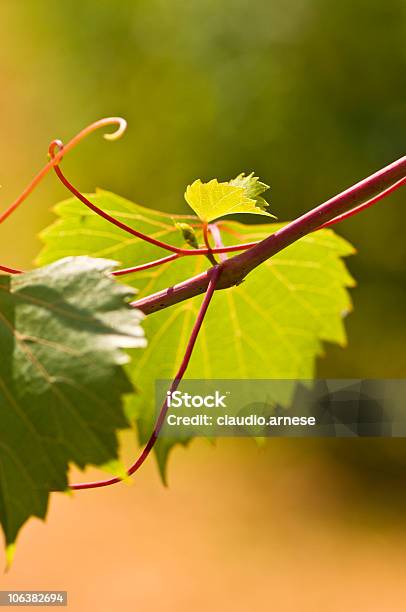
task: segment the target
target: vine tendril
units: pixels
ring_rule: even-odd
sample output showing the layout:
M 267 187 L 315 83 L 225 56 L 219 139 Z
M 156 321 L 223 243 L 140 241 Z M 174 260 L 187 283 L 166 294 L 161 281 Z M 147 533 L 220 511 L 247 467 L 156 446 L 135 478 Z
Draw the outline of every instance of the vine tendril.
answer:
M 97 121 L 84 128 L 63 147 L 63 151 L 60 150 L 56 155 L 51 157 L 50 161 L 42 168 L 17 198 L 4 212 L 0 214 L 0 224 L 4 222 L 27 198 L 52 168 L 60 162 L 63 156 L 71 150 L 85 138 L 94 132 L 102 128 L 114 125 L 118 128 L 112 133 L 103 134 L 105 139 L 112 140 L 116 140 L 122 136 L 127 126 L 127 122 L 122 117 L 109 117 Z M 52 141 L 55 142 L 62 142 L 60 141 Z
M 174 392 L 178 387 L 186 371 L 190 361 L 197 338 L 213 295 L 222 270 L 221 264 L 211 268 L 211 274 L 209 283 L 188 341 L 183 359 L 180 366 L 170 387 L 170 393 Z M 154 446 L 161 430 L 169 407 L 168 402 L 168 394 L 163 404 L 151 435 L 146 445 L 136 460 L 127 471 L 128 476 L 132 475 L 140 468 L 147 458 Z M 104 487 L 122 482 L 122 478 L 114 477 L 104 480 L 71 484 L 69 488 L 75 490 L 79 490 Z

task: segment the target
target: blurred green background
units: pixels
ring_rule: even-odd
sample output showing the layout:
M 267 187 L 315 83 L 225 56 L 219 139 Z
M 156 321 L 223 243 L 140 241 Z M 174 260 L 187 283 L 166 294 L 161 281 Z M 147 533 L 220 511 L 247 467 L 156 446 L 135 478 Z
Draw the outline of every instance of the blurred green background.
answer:
M 68 175 L 84 192 L 103 186 L 142 204 L 174 212 L 186 211 L 183 188 L 197 177 L 228 179 L 242 171 L 254 171 L 272 187 L 272 208 L 282 220 L 290 219 L 390 162 L 405 154 L 406 44 L 406 0 L 251 0 L 171 0 L 74 1 L 67 3 L 36 1 L 0 3 L 0 76 L 1 82 L 0 205 L 3 210 L 44 162 L 49 141 L 57 136 L 66 141 L 83 126 L 103 116 L 122 115 L 130 122 L 126 136 L 117 143 L 106 143 L 98 133 L 85 142 L 63 162 Z M 348 319 L 349 348 L 328 347 L 318 369 L 320 377 L 406 377 L 405 193 L 404 189 L 338 228 L 360 251 L 348 263 L 359 284 L 353 292 L 355 310 Z M 358 441 L 308 443 L 305 449 L 316 456 L 315 478 L 321 465 L 344 466 L 346 478 L 356 478 L 359 500 L 379 509 L 403 502 L 403 443 Z M 52 175 L 0 230 L 0 260 L 4 265 L 29 267 L 39 248 L 37 233 L 54 218 L 49 208 L 67 194 Z M 286 493 L 286 500 L 280 502 L 290 517 L 297 502 Z M 284 441 L 276 444 L 278 460 L 293 451 Z M 325 493 L 330 501 L 343 494 L 339 486 Z M 235 466 L 246 472 L 238 460 L 242 442 L 235 443 Z M 190 450 L 189 458 L 199 461 L 199 451 Z M 305 486 L 304 497 L 315 492 Z M 257 457 L 258 467 L 267 456 Z M 340 530 L 333 525 L 331 535 Z

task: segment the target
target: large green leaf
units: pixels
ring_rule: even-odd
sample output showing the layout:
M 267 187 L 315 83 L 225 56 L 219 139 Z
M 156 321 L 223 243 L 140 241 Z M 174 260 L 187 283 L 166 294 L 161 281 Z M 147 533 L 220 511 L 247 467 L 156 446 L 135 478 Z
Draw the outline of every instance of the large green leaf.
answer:
M 140 326 L 141 314 L 126 303 L 133 294 L 133 290 L 118 283 L 106 274 L 115 266 L 113 261 L 80 257 L 65 259 L 46 267 L 12 278 L 0 276 L 0 520 L 10 552 L 20 527 L 32 515 L 43 518 L 46 512 L 49 494 L 53 490 L 62 491 L 66 489 L 68 463 L 73 462 L 81 468 L 89 464 L 114 466 L 116 462 L 118 446 L 116 429 L 129 427 L 123 409 L 123 395 L 134 390 L 122 367 L 129 359 L 123 349 L 145 346 L 144 334 Z
M 199 337 L 187 374 L 187 378 L 313 378 L 316 357 L 321 354 L 323 340 L 345 345 L 344 316 L 352 306 L 346 288 L 354 284 L 341 258 L 354 252 L 349 244 L 330 230 L 322 230 L 301 239 L 252 272 L 240 286 L 216 293 Z M 141 441 L 145 441 L 151 432 L 155 418 L 154 399 L 154 384 L 156 379 L 172 378 L 180 363 L 188 336 L 202 298 L 195 298 L 147 317 L 144 326 L 149 341 L 147 349 L 132 359 L 129 371 L 140 392 L 139 396 L 131 398 L 128 405 L 129 414 L 137 416 Z M 71 199 L 58 205 L 56 211 L 60 219 L 41 235 L 46 245 L 38 259 L 43 264 L 68 253 L 89 253 L 95 256 L 115 256 L 126 268 L 164 255 L 162 251 L 122 232 L 88 210 L 75 200 Z M 182 245 L 182 235 L 173 224 L 169 215 L 146 209 L 107 192 L 101 192 L 89 197 L 102 208 L 145 233 L 151 234 L 173 244 Z M 138 288 L 142 297 L 199 272 L 209 265 L 203 257 L 186 257 L 161 267 L 148 270 L 126 277 L 126 281 Z M 281 226 L 276 224 L 245 226 L 238 223 L 221 221 L 219 225 L 225 244 L 262 239 Z M 163 470 L 170 443 L 162 438 L 156 448 L 160 465 Z M 176 221 L 191 221 L 178 217 Z

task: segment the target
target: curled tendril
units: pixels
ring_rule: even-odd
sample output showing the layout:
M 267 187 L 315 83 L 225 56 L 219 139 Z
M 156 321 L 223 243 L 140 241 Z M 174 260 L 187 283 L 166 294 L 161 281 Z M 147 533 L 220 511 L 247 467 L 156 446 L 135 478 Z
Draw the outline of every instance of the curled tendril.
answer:
M 63 141 L 59 139 L 52 140 L 48 148 L 48 153 L 51 160 L 54 161 L 55 157 L 58 152 L 62 152 L 63 148 L 64 150 L 64 145 Z M 58 162 L 62 161 L 63 157 L 62 154 Z
M 100 129 L 111 126 L 118 126 L 114 132 L 104 134 L 104 138 L 108 140 L 116 140 L 122 136 L 126 129 L 127 123 L 122 117 L 109 117 L 97 121 L 91 124 L 82 130 L 64 146 L 60 140 L 55 140 L 51 143 L 50 148 L 51 159 L 38 173 L 18 197 L 0 216 L 0 224 L 6 220 L 24 201 L 32 192 L 50 170 L 61 161 L 62 157 L 71 150 L 85 138 L 94 132 Z M 58 147 L 58 151 L 55 152 L 56 147 Z M 51 149 L 54 154 L 51 154 Z
M 118 127 L 118 129 L 111 133 L 106 133 L 103 135 L 106 140 L 111 140 L 109 141 L 118 140 L 123 135 L 127 128 L 127 123 L 125 119 L 117 117 L 116 119 Z

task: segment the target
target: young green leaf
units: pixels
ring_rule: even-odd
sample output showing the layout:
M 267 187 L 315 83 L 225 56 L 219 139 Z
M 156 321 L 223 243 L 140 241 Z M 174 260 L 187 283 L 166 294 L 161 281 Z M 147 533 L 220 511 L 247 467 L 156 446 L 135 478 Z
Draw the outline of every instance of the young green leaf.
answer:
M 239 184 L 234 185 L 226 182 L 219 183 L 216 178 L 205 184 L 199 179 L 187 187 L 185 195 L 186 201 L 203 222 L 207 223 L 224 216 L 236 213 L 246 213 L 264 215 L 272 217 L 273 215 L 267 211 L 268 205 L 263 198 L 257 199 L 257 196 L 265 190 L 261 188 L 262 183 L 255 185 L 256 178 L 251 175 L 243 179 L 244 175 L 240 175 L 236 180 Z
M 296 378 L 309 379 L 313 377 L 316 359 L 322 352 L 322 341 L 345 344 L 344 316 L 352 307 L 347 289 L 354 284 L 341 258 L 353 253 L 352 247 L 330 230 L 323 230 L 304 237 L 255 270 L 237 287 L 217 292 L 209 309 L 187 372 L 186 378 Z M 179 364 L 202 297 L 197 297 L 146 317 L 144 325 L 149 342 L 146 351 L 134 355 L 128 369 L 131 378 L 140 389 L 140 394 L 128 400 L 128 414 L 137 419 L 140 441 L 145 442 L 152 431 L 156 413 L 153 399 L 155 379 L 171 379 Z M 124 267 L 146 262 L 161 256 L 162 251 L 137 239 L 131 239 L 125 234 L 82 206 L 78 201 L 71 199 L 58 205 L 56 209 L 60 219 L 42 234 L 45 246 L 39 258 L 41 263 L 50 262 L 65 252 L 88 253 L 97 256 L 109 254 L 120 260 Z M 170 215 L 146 209 L 108 192 L 100 191 L 90 197 L 97 205 L 143 232 L 160 238 L 177 246 L 182 246 L 183 238 L 173 225 Z M 140 289 L 140 295 L 144 296 L 174 284 L 207 268 L 207 259 L 200 257 L 183 257 L 158 269 L 147 270 L 126 277 L 126 281 Z M 261 240 L 281 226 L 274 224 L 245 226 L 238 223 L 221 221 L 218 225 L 225 245 Z M 166 459 L 172 442 L 160 438 L 155 448 L 161 470 L 165 471 Z
M 45 517 L 50 491 L 64 491 L 67 486 L 67 472 L 70 462 L 82 468 L 89 464 L 113 467 L 118 474 L 122 469 L 117 461 L 117 430 L 129 427 L 123 408 L 123 395 L 134 390 L 122 367 L 129 361 L 124 349 L 146 346 L 140 322 L 143 316 L 125 302 L 135 293 L 132 289 L 118 283 L 107 274 L 116 265 L 112 261 L 82 257 L 63 259 L 46 267 L 14 277 L 0 277 L 0 520 L 10 556 L 19 529 L 30 516 Z

